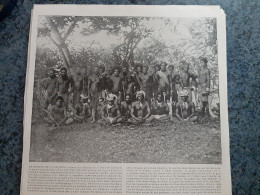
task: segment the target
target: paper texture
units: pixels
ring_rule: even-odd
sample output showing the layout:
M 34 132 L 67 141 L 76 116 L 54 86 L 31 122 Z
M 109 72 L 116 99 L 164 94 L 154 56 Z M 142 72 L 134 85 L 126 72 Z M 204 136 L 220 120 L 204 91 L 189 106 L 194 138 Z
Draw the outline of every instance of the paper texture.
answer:
M 24 143 L 21 188 L 21 195 L 85 194 L 231 194 L 231 187 L 227 98 L 226 41 L 226 27 L 224 11 L 218 6 L 162 6 L 54 5 L 35 5 L 32 11 L 28 56 L 24 110 Z

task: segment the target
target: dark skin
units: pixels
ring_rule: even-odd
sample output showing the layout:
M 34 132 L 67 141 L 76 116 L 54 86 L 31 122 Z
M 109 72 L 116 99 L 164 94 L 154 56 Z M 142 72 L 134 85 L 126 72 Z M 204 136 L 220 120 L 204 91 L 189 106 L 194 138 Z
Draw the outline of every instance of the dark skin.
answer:
M 138 101 L 133 103 L 131 111 L 131 117 L 135 119 L 135 120 L 139 122 L 143 122 L 150 116 L 151 112 L 148 102 L 144 100 L 144 96 L 142 95 L 140 95 L 137 97 Z M 143 117 L 142 115 L 145 110 L 147 111 L 147 114 Z M 139 116 L 135 116 L 135 111 L 137 111 L 137 115 Z M 142 106 L 139 104 L 142 103 Z
M 187 118 L 183 119 L 182 116 L 179 115 L 180 111 L 180 106 L 177 105 L 176 110 L 176 115 L 178 119 L 182 122 L 186 122 L 190 121 L 191 118 L 195 115 L 195 111 L 194 106 L 192 106 L 191 111 L 191 113 Z M 182 96 L 181 98 L 182 102 L 187 102 L 188 100 L 188 96 Z
M 63 107 L 63 101 L 59 99 L 56 101 L 56 105 L 50 109 L 50 115 L 49 113 L 48 118 L 52 121 L 58 126 L 60 126 L 64 124 L 67 119 L 67 113 L 65 107 Z M 62 122 L 57 122 L 55 118 L 53 116 L 55 115 L 55 111 L 53 110 L 59 110 L 61 113 L 63 110 L 64 114 L 64 118 L 60 121 Z
M 118 108 L 114 108 L 116 109 L 115 113 L 116 111 L 117 115 L 116 117 L 113 117 L 114 122 L 115 121 L 122 116 L 121 115 L 119 108 L 118 110 Z M 106 119 L 107 118 L 105 114 L 105 109 L 102 109 L 102 114 L 101 112 L 102 118 L 102 119 Z M 114 100 L 110 100 L 109 102 L 108 100 L 108 104 L 111 106 L 115 105 L 114 104 Z

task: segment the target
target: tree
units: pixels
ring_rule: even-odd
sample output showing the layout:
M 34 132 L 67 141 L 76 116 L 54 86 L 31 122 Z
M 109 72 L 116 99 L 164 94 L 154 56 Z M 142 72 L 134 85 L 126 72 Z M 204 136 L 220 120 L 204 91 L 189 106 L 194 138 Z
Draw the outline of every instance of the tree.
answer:
M 71 70 L 72 60 L 71 55 L 69 51 L 67 46 L 66 41 L 68 37 L 73 31 L 77 23 L 81 18 L 82 17 L 76 17 L 72 16 L 66 17 L 57 17 L 45 16 L 46 23 L 44 23 L 42 27 L 38 29 L 39 31 L 39 35 L 42 36 L 47 36 L 57 48 L 59 52 L 60 56 L 64 63 L 64 66 L 69 70 Z M 64 29 L 68 29 L 65 32 Z

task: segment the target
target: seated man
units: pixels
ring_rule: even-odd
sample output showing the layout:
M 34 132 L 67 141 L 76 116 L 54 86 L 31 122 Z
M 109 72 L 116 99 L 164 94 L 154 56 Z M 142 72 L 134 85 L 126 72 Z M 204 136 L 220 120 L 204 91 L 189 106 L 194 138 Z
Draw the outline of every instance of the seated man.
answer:
M 109 124 L 115 124 L 123 121 L 122 120 L 122 119 L 120 111 L 118 105 L 114 102 L 116 102 L 117 96 L 113 94 L 108 94 L 107 97 L 107 103 L 106 105 L 102 107 L 101 114 L 102 118 L 103 119 L 99 120 L 100 124 L 104 124 L 102 125 Z
M 125 122 L 129 121 L 127 120 L 131 118 L 131 113 L 132 103 L 131 96 L 130 94 L 126 94 L 125 101 L 121 102 L 121 112 L 124 123 Z
M 87 100 L 87 97 L 83 96 L 85 95 L 80 95 L 80 99 L 78 103 L 75 105 L 74 114 L 74 118 L 75 122 L 80 123 L 85 122 L 86 120 L 90 115 L 90 108 L 88 104 L 89 103 L 84 101 Z
M 66 125 L 72 123 L 71 118 L 69 120 L 68 118 L 66 109 L 64 105 L 63 104 L 64 100 L 63 97 L 59 96 L 58 96 L 56 100 L 56 104 L 50 107 L 50 108 L 47 112 L 47 116 L 48 117 L 44 118 L 44 121 L 51 125 L 56 126 Z
M 134 124 L 139 124 L 146 123 L 146 124 L 152 121 L 153 119 L 152 115 L 151 117 L 151 112 L 150 107 L 147 101 L 145 101 L 145 92 L 143 91 L 138 91 L 136 94 L 137 100 L 132 105 L 131 112 L 131 116 L 132 118 L 128 120 L 130 122 Z
M 97 118 L 98 120 L 102 119 L 102 111 L 103 107 L 107 106 L 106 105 L 106 102 L 104 98 L 101 96 L 99 98 L 99 103 L 97 109 Z
M 151 103 L 151 113 L 154 119 L 157 119 L 161 121 L 168 119 L 169 109 L 169 108 L 168 104 L 164 101 L 163 102 L 163 98 L 161 94 L 158 94 L 157 97 L 157 99 Z
M 198 117 L 194 116 L 195 112 L 195 108 L 194 103 L 188 100 L 189 98 L 189 92 L 186 90 L 184 90 L 180 92 L 181 101 L 178 102 L 176 106 L 176 115 L 178 119 L 182 122 L 188 122 L 186 121 L 194 122 L 197 118 Z

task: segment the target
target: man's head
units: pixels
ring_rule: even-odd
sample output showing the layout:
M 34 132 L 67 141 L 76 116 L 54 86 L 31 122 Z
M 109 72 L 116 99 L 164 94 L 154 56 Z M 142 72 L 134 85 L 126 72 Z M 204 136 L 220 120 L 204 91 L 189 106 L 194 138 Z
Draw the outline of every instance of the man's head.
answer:
M 105 67 L 104 66 L 100 66 L 99 69 L 99 74 L 102 75 L 105 71 Z
M 148 72 L 148 66 L 144 66 L 143 71 L 144 74 L 147 74 Z
M 110 106 L 114 105 L 114 104 L 116 100 L 116 95 L 112 94 L 108 94 L 107 97 L 107 101 Z
M 174 69 L 174 66 L 173 65 L 169 65 L 168 68 L 169 72 L 171 72 L 172 73 Z
M 56 105 L 59 107 L 61 107 L 64 101 L 63 97 L 59 96 L 56 98 Z
M 81 72 L 80 67 L 76 67 L 75 70 L 76 74 L 78 74 L 78 76 Z
M 127 66 L 123 66 L 122 68 L 122 72 L 123 74 L 128 72 L 128 67 Z
M 136 71 L 137 73 L 141 73 L 142 71 L 142 65 L 140 64 L 139 63 L 136 67 Z
M 119 68 L 117 66 L 114 70 L 114 76 L 117 76 L 115 77 L 119 76 Z
M 98 74 L 99 72 L 99 68 L 96 66 L 95 65 L 93 72 L 95 73 L 93 74 Z
M 208 68 L 207 67 L 208 61 L 206 58 L 202 58 L 201 60 L 201 64 L 204 69 Z
M 187 102 L 189 94 L 190 93 L 186 90 L 182 90 L 180 93 L 181 100 L 184 102 Z
M 104 98 L 103 97 L 99 97 L 99 102 L 102 103 L 104 102 Z
M 143 102 L 145 97 L 145 92 L 143 91 L 138 91 L 136 94 L 136 96 L 138 100 L 138 101 Z
M 156 65 L 155 67 L 155 71 L 160 71 L 161 70 L 161 66 L 160 65 Z
M 63 67 L 59 70 L 61 71 L 61 76 L 62 78 L 66 78 L 67 76 L 67 68 Z
M 128 76 L 127 79 L 128 82 L 131 83 L 133 79 L 132 80 L 132 76 Z
M 167 63 L 163 62 L 160 64 L 161 71 L 165 72 L 166 71 Z
M 158 94 L 157 96 L 157 100 L 158 102 L 162 102 L 163 100 L 162 94 Z
M 180 79 L 180 75 L 178 74 L 176 75 L 175 76 L 175 80 L 179 81 Z
M 183 60 L 183 61 L 180 62 L 181 66 L 181 70 L 186 71 L 188 71 L 189 67 L 189 63 Z
M 87 74 L 87 70 L 86 67 L 83 67 L 82 70 L 82 74 L 85 75 Z
M 125 98 L 127 103 L 131 103 L 131 95 L 129 94 L 127 94 Z
M 49 77 L 53 79 L 54 78 L 56 77 L 55 72 L 53 69 L 50 69 L 49 72 Z

